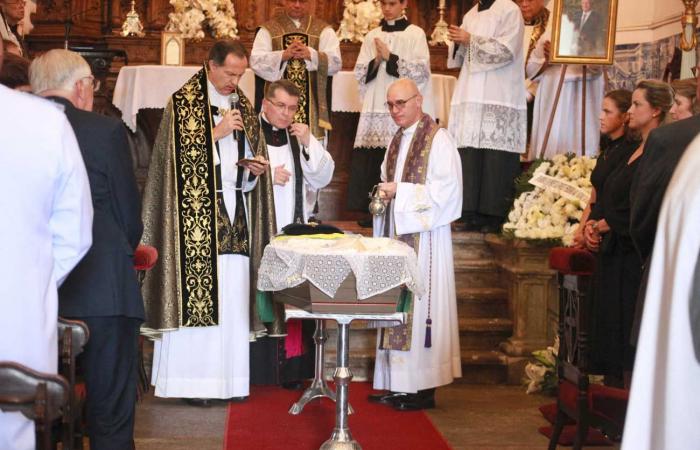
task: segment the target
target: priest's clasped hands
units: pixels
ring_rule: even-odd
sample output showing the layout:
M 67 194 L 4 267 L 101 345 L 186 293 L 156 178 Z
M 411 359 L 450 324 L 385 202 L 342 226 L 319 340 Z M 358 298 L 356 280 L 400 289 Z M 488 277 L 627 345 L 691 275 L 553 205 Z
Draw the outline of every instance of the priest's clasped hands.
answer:
M 376 63 L 380 63 L 383 60 L 388 60 L 390 56 L 390 50 L 387 44 L 383 42 L 380 38 L 375 38 L 374 40 L 376 55 L 375 57 Z
M 295 41 L 285 49 L 282 54 L 282 60 L 287 61 L 294 58 L 298 59 L 311 60 L 311 52 L 308 46 L 299 41 Z

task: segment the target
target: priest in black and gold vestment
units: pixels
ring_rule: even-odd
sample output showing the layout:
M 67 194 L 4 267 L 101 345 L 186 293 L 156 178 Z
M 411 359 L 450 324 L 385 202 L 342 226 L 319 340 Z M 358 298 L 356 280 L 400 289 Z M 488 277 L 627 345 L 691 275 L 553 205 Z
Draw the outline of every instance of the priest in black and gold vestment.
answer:
M 238 83 L 247 66 L 247 51 L 238 41 L 218 41 L 212 48 L 205 66 L 173 94 L 165 110 L 153 151 L 144 197 L 144 243 L 156 247 L 160 254 L 160 261 L 145 280 L 146 328 L 160 332 L 161 338 L 155 344 L 152 381 L 157 396 L 168 397 L 222 399 L 247 396 L 249 392 L 249 337 L 284 332 L 278 309 L 255 296 L 256 267 L 264 246 L 276 231 L 271 178 L 264 174 L 267 168 L 267 150 L 257 116 L 250 102 L 238 88 Z
M 284 78 L 293 82 L 301 92 L 299 103 L 300 107 L 294 118 L 295 123 L 304 123 L 309 125 L 314 136 L 318 139 L 323 139 L 327 131 L 331 130 L 329 115 L 330 103 L 330 78 L 342 68 L 339 40 L 331 26 L 322 20 L 308 14 L 308 0 L 283 0 L 284 9 L 260 27 L 256 35 L 251 53 L 251 67 L 256 75 L 256 111 L 260 108 L 267 83 Z

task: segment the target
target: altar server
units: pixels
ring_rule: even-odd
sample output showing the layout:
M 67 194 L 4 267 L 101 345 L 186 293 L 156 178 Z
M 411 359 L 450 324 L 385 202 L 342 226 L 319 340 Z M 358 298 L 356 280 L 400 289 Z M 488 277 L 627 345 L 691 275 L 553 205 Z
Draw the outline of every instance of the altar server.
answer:
M 194 399 L 190 403 L 205 405 L 208 399 L 224 399 L 246 397 L 249 392 L 249 342 L 252 334 L 267 332 L 261 325 L 250 290 L 252 260 L 264 246 L 264 240 L 274 233 L 274 217 L 270 220 L 258 212 L 257 195 L 271 199 L 272 189 L 268 178 L 256 179 L 266 168 L 264 141 L 252 104 L 237 87 L 247 67 L 247 52 L 239 41 L 221 40 L 213 45 L 205 66 L 173 94 L 165 110 L 155 144 L 144 195 L 143 218 L 144 228 L 143 243 L 157 247 L 161 257 L 159 262 L 144 280 L 144 296 L 148 328 L 162 332 L 162 338 L 155 343 L 152 380 L 156 396 Z M 253 203 L 246 194 L 258 184 Z M 272 211 L 271 201 L 263 210 Z
M 697 449 L 700 442 L 700 331 L 700 235 L 697 230 L 700 219 L 700 179 L 697 175 L 700 170 L 700 139 L 696 138 L 690 145 L 674 173 L 663 200 L 656 238 L 654 244 L 641 328 L 622 445 L 622 450 L 648 450 L 663 449 L 686 450 Z
M 273 186 L 276 226 L 278 234 L 287 225 L 293 223 L 305 223 L 312 212 L 317 191 L 328 185 L 333 176 L 334 162 L 331 155 L 312 134 L 308 125 L 301 123 L 292 123 L 299 106 L 300 91 L 291 81 L 283 79 L 270 83 L 267 87 L 260 117 L 260 123 L 266 141 Z M 303 380 L 313 376 L 314 362 L 313 321 L 292 320 L 287 322 L 287 337 L 283 339 L 272 337 L 260 338 L 251 348 L 251 374 L 253 382 L 263 384 L 278 383 L 286 388 L 299 389 Z
M 526 98 L 523 80 L 523 38 L 524 28 L 522 15 L 517 5 L 511 0 L 481 0 L 465 14 L 461 27 L 450 25 L 449 32 L 451 42 L 448 47 L 448 68 L 461 68 L 456 88 L 452 98 L 448 128 L 458 146 L 462 163 L 465 196 L 462 217 L 468 229 L 495 232 L 503 221 L 512 204 L 514 178 L 520 173 L 520 155 L 526 149 Z
M 37 371 L 56 374 L 58 355 L 57 328 L 58 288 L 88 250 L 92 241 L 92 223 L 93 211 L 87 175 L 75 136 L 69 123 L 59 107 L 50 102 L 0 86 L 0 134 L 2 138 L 0 190 L 5 193 L 0 199 L 0 209 L 6 213 L 0 223 L 0 233 L 4 238 L 2 246 L 4 256 L 0 261 L 0 361 L 14 361 Z M 0 412 L 0 448 L 26 450 L 35 448 L 34 423 L 19 413 Z M 2 60 L 2 43 L 0 43 L 0 65 Z
M 448 384 L 461 375 L 461 369 L 451 231 L 450 224 L 460 216 L 462 201 L 461 163 L 456 147 L 449 133 L 437 125 L 433 119 L 422 111 L 423 99 L 414 80 L 402 79 L 391 85 L 387 94 L 387 104 L 393 119 L 400 128 L 391 141 L 382 165 L 380 195 L 388 204 L 386 215 L 374 219 L 374 235 L 383 235 L 404 241 L 416 250 L 426 292 L 413 298 L 408 324 L 379 330 L 373 388 L 392 391 L 390 393 L 371 396 L 370 400 L 389 404 L 402 411 L 435 407 L 434 392 L 436 387 Z
M 383 160 L 387 145 L 398 129 L 386 107 L 386 93 L 389 85 L 400 78 L 409 78 L 415 81 L 424 100 L 423 111 L 435 118 L 431 80 L 429 50 L 425 33 L 422 28 L 410 23 L 403 13 L 408 4 L 408 0 L 380 0 L 383 17 L 380 26 L 370 31 L 364 38 L 354 71 L 359 84 L 362 107 L 352 153 L 351 170 L 348 186 L 348 207 L 352 210 L 359 210 L 367 213 L 368 195 L 374 185 L 380 181 L 380 167 Z

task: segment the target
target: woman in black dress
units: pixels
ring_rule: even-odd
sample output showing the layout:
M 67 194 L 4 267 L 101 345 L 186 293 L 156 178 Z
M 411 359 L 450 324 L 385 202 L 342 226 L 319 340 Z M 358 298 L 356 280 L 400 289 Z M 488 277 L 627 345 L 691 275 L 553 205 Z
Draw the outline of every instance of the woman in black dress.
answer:
M 627 112 L 631 105 L 632 92 L 624 89 L 609 91 L 603 99 L 600 117 L 600 128 L 601 136 L 600 153 L 595 167 L 591 175 L 592 188 L 590 198 L 574 237 L 575 246 L 586 249 L 584 231 L 587 221 L 600 218 L 599 209 L 595 206 L 597 197 L 602 193 L 603 185 L 608 175 L 621 161 L 626 160 L 637 147 L 639 143 L 638 139 L 629 129 L 628 124 L 629 116 Z
M 630 209 L 630 187 L 649 132 L 663 123 L 673 103 L 673 92 L 668 84 L 657 81 L 646 80 L 638 83 L 632 97 L 632 104 L 629 110 L 629 128 L 640 136 L 639 144 L 610 171 L 599 190 L 593 217 L 587 221 L 584 231 L 584 235 L 587 248 L 598 253 L 596 268 L 593 279 L 591 346 L 590 359 L 594 372 L 605 374 L 608 385 L 628 386 L 634 359 L 634 349 L 630 343 L 630 335 L 637 295 L 640 283 L 642 263 L 629 237 Z

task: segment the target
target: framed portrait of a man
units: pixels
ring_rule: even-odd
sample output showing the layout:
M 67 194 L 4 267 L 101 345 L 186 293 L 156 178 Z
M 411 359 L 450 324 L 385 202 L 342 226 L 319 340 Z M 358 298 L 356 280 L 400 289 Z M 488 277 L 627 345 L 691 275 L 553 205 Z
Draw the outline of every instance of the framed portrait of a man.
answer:
M 552 52 L 551 59 L 552 63 L 609 65 L 613 63 L 616 26 L 617 6 L 618 0 L 554 0 L 552 31 Z

